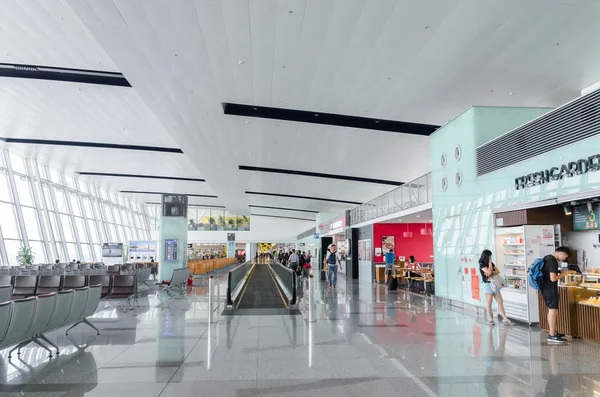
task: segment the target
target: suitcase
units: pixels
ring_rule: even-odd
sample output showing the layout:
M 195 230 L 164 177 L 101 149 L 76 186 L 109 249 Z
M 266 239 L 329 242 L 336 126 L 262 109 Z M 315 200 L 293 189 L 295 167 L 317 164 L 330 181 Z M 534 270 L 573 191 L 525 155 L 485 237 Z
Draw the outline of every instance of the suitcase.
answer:
M 388 290 L 397 290 L 398 286 L 398 282 L 396 277 L 390 277 L 388 281 Z

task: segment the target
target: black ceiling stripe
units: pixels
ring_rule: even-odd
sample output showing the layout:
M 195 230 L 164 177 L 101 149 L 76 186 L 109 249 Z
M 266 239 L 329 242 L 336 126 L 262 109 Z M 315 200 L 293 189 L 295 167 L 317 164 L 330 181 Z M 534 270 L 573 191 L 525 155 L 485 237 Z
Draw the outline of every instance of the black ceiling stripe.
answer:
M 370 183 L 397 186 L 401 186 L 405 183 L 402 182 L 378 179 L 331 174 L 304 171 L 270 168 L 240 165 L 239 170 L 272 173 L 276 173 L 280 174 L 304 176 L 322 178 L 343 180 L 348 181 Z
M 55 67 L 34 65 L 16 64 L 0 63 L 0 77 L 31 79 L 46 80 L 68 82 L 124 87 L 132 87 L 128 81 L 121 73 L 91 70 L 74 69 Z
M 312 200 L 329 202 L 356 205 L 360 205 L 363 203 L 357 202 L 349 201 L 333 199 L 321 198 L 316 197 L 302 196 L 282 194 L 262 192 L 258 192 L 246 191 L 245 194 L 255 195 L 259 195 L 276 197 L 280 197 L 300 199 Z
M 223 103 L 224 114 L 238 116 L 280 120 L 337 126 L 393 132 L 428 136 L 441 126 L 435 125 L 370 118 L 319 112 L 317 111 L 308 111 L 241 104 L 227 103 Z
M 218 198 L 218 196 L 211 195 L 189 194 L 184 193 L 162 192 L 139 191 L 123 190 L 121 190 L 120 193 L 129 194 L 142 194 L 163 195 L 184 195 L 190 197 L 216 198 Z
M 119 177 L 129 178 L 152 179 L 175 180 L 180 181 L 203 182 L 207 182 L 203 179 L 199 179 L 179 177 L 162 176 L 154 175 L 125 174 L 111 173 L 87 172 L 76 172 L 80 175 L 91 176 L 96 176 Z
M 178 148 L 158 147 L 150 146 L 128 145 L 104 143 L 92 142 L 70 141 L 52 140 L 34 139 L 20 138 L 0 137 L 0 141 L 3 141 L 7 143 L 24 144 L 46 145 L 67 146 L 112 149 L 160 152 L 183 154 L 182 150 Z
M 308 221 L 312 222 L 316 221 L 314 219 L 300 218 L 293 217 L 279 216 L 272 215 L 258 214 L 254 214 L 253 212 L 250 216 L 268 217 L 273 218 L 287 219 L 304 221 Z
M 268 209 L 281 210 L 288 211 L 301 212 L 312 213 L 316 214 L 320 212 L 318 211 L 309 210 L 303 209 L 296 209 L 292 208 L 276 207 L 267 206 L 253 205 L 249 205 L 249 207 L 254 208 Z
M 188 207 L 210 208 L 220 208 L 225 209 L 226 207 L 227 206 L 211 205 L 193 204 L 188 204 Z M 146 202 L 146 204 L 151 205 L 161 205 L 161 203 L 159 202 Z

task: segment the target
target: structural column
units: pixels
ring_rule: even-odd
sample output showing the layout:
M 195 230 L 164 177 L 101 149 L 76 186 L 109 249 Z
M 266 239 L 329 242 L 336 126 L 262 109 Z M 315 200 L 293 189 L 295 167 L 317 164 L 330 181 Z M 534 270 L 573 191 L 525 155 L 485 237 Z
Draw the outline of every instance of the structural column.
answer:
M 187 217 L 187 196 L 175 195 L 162 195 L 162 211 L 160 221 L 159 240 L 158 244 L 159 260 L 159 280 L 170 280 L 175 269 L 187 267 L 187 238 L 188 234 Z

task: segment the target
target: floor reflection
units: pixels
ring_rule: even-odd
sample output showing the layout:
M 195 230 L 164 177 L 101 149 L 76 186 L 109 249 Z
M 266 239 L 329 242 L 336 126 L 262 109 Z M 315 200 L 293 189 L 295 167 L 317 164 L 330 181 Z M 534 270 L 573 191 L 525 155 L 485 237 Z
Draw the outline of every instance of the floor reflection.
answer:
M 141 300 L 139 310 L 124 313 L 118 309 L 118 302 L 103 304 L 91 321 L 102 330 L 99 337 L 88 327 L 76 327 L 67 338 L 62 331 L 48 335 L 61 347 L 61 356 L 49 360 L 44 351 L 33 346 L 25 348 L 19 360 L 8 360 L 3 350 L 0 362 L 0 395 L 90 396 L 95 395 L 185 396 L 198 394 L 220 396 L 297 396 L 318 395 L 363 396 L 372 394 L 414 396 L 590 396 L 600 395 L 600 346 L 575 340 L 566 346 L 548 346 L 540 333 L 525 327 L 490 326 L 471 316 L 437 307 L 434 300 L 400 291 L 389 291 L 384 287 L 342 280 L 335 291 L 318 283 L 316 308 L 317 322 L 306 322 L 307 315 L 222 316 L 216 324 L 208 325 L 208 303 L 206 287 L 191 288 L 187 297 L 171 299 L 151 293 Z

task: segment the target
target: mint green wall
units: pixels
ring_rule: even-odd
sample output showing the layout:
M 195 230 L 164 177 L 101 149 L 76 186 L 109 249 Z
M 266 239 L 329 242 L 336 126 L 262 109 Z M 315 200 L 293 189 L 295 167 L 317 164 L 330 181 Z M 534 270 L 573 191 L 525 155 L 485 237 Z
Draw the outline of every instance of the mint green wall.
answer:
M 186 217 L 162 217 L 160 220 L 160 224 L 158 248 L 159 254 L 159 280 L 170 280 L 174 269 L 187 267 L 187 238 L 188 234 L 187 219 Z M 178 261 L 165 261 L 165 239 L 176 239 L 178 244 Z
M 553 198 L 557 196 L 600 188 L 600 172 L 594 172 L 518 191 L 514 189 L 514 178 L 596 154 L 600 151 L 600 137 L 592 138 L 477 178 L 475 148 L 548 111 L 548 109 L 475 107 L 470 109 L 431 135 L 434 239 L 434 253 L 436 280 L 436 295 L 477 305 L 481 302 L 472 300 L 470 295 L 463 297 L 463 282 L 461 256 L 466 255 L 478 256 L 481 251 L 486 248 L 494 250 L 494 230 L 492 209 Z M 460 160 L 454 161 L 453 148 L 459 144 L 463 152 Z M 456 171 L 462 171 L 462 183 L 459 187 L 453 182 Z M 446 153 L 448 160 L 446 167 L 442 168 L 440 160 L 441 153 Z M 444 175 L 448 180 L 448 189 L 442 192 L 441 180 Z

